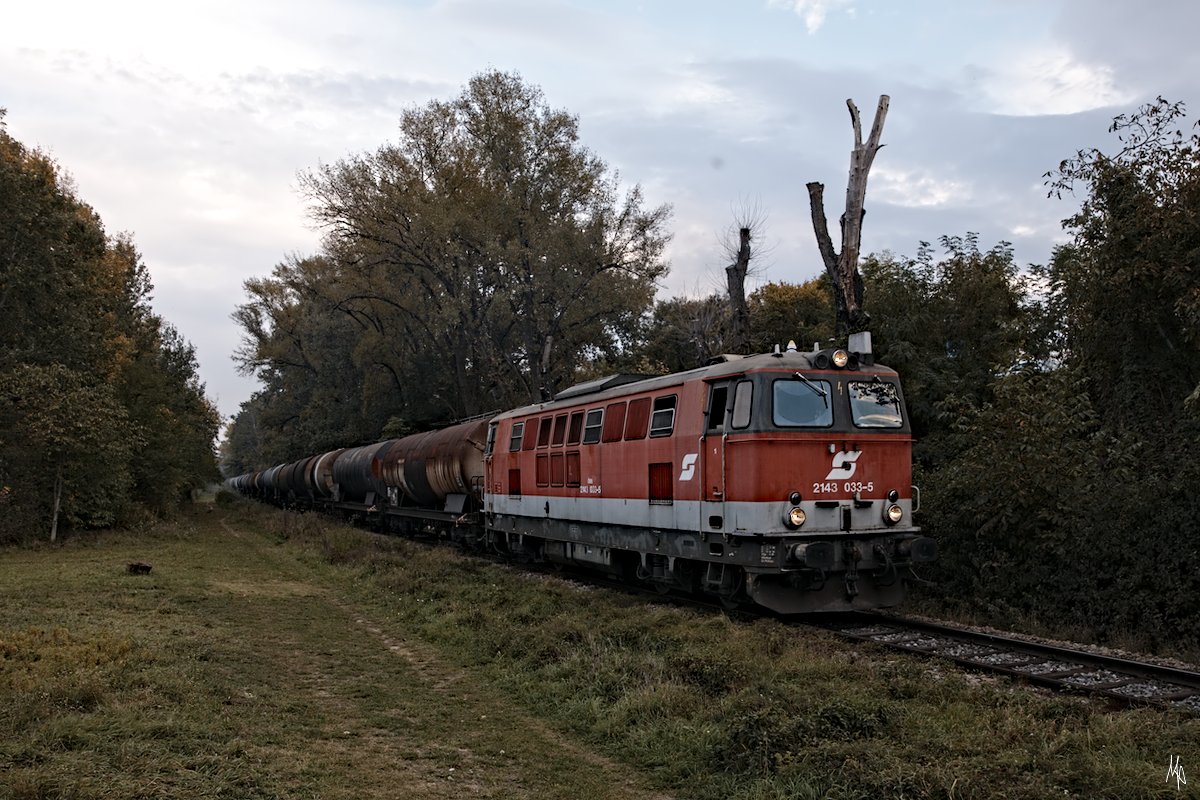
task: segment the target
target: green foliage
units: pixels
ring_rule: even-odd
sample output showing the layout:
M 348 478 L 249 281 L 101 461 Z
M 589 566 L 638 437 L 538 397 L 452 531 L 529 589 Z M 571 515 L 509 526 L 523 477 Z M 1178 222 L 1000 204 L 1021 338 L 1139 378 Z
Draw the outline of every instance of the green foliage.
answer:
M 708 364 L 712 358 L 728 351 L 726 345 L 730 337 L 729 309 L 725 299 L 715 294 L 702 298 L 672 298 L 657 302 L 645 326 L 642 347 L 637 350 L 651 371 L 663 373 L 684 371 Z
M 276 452 L 313 452 L 314 446 L 374 439 L 391 417 L 403 417 L 418 426 L 539 400 L 572 383 L 581 361 L 616 357 L 632 338 L 665 269 L 667 207 L 645 210 L 638 186 L 623 192 L 605 164 L 579 142 L 577 119 L 548 106 L 540 91 L 516 75 L 493 71 L 474 77 L 457 98 L 408 109 L 401 117 L 399 142 L 310 171 L 302 180 L 317 224 L 326 232 L 321 255 L 280 264 L 270 278 L 247 282 L 251 299 L 234 314 L 247 336 L 239 358 L 245 370 L 262 376 L 267 388 L 249 411 L 259 426 L 259 448 L 252 459 L 262 465 Z M 246 463 L 245 454 L 230 454 L 233 461 Z
M 751 327 L 751 353 L 770 352 L 777 343 L 782 347 L 789 341 L 795 341 L 800 349 L 805 350 L 815 343 L 824 343 L 833 337 L 834 311 L 827 277 L 818 277 L 800 284 L 768 283 L 755 290 L 748 299 Z
M 1004 797 L 1009 798 L 1136 796 L 1158 792 L 1160 748 L 1198 735 L 1189 720 L 1156 711 L 1113 713 L 1110 708 L 1073 697 L 1051 697 L 1002 681 L 980 680 L 933 662 L 844 645 L 831 636 L 769 620 L 737 622 L 719 615 L 659 604 L 480 562 L 441 548 L 341 529 L 334 523 L 287 521 L 270 511 L 272 527 L 296 526 L 289 545 L 335 565 L 341 581 L 356 588 L 347 602 L 369 601 L 406 649 L 418 650 L 434 681 L 453 682 L 455 698 L 469 686 L 487 685 L 587 746 L 594 747 L 674 796 L 700 798 Z M 492 718 L 473 714 L 471 729 L 486 728 Z M 420 682 L 409 682 L 406 692 L 420 693 Z
M 641 344 L 633 351 L 645 369 L 667 372 L 683 371 L 708 364 L 713 357 L 731 351 L 732 325 L 728 299 L 718 294 L 700 298 L 671 298 L 657 302 L 641 333 Z M 783 346 L 794 339 L 802 349 L 832 337 L 833 313 L 827 279 L 816 278 L 801 284 L 768 283 L 755 290 L 747 299 L 750 330 L 748 353 L 770 352 L 776 344 Z
M 877 360 L 901 372 L 915 435 L 923 442 L 917 457 L 928 465 L 938 460 L 939 435 L 945 428 L 940 419 L 943 405 L 977 408 L 989 398 L 993 380 L 1021 362 L 1028 346 L 1030 320 L 1023 307 L 1026 292 L 1018 280 L 1010 245 L 1002 242 L 986 252 L 980 251 L 975 233 L 960 237 L 943 236 L 940 241 L 946 256 L 935 262 L 933 249 L 923 242 L 916 259 L 904 260 L 889 254 L 869 257 L 863 264 L 863 275 L 872 310 L 872 330 Z
M 64 516 L 74 523 L 89 525 L 112 524 L 124 507 L 132 480 L 129 470 L 130 454 L 136 445 L 127 414 L 108 385 L 88 385 L 86 376 L 60 365 L 42 366 L 20 365 L 0 373 L 0 431 L 5 432 L 0 451 L 14 497 L 50 511 L 56 476 L 62 474 Z M 49 529 L 49 514 L 45 514 L 45 524 Z
M 923 525 L 941 541 L 941 559 L 934 572 L 942 599 L 1000 622 L 1025 619 L 1092 632 L 1097 638 L 1145 647 L 1197 648 L 1200 630 L 1191 600 L 1200 592 L 1200 578 L 1192 567 L 1198 550 L 1192 532 L 1200 515 L 1200 420 L 1190 406 L 1200 380 L 1200 344 L 1195 323 L 1200 277 L 1193 267 L 1200 248 L 1200 167 L 1198 139 L 1181 133 L 1182 106 L 1161 101 L 1113 121 L 1122 148 L 1115 155 L 1083 150 L 1048 177 L 1052 193 L 1086 191 L 1079 212 L 1063 223 L 1073 240 L 1058 250 L 1047 267 L 1031 270 L 1039 301 L 1012 317 L 972 293 L 948 293 L 956 313 L 934 303 L 909 318 L 885 316 L 882 339 L 889 364 L 902 368 L 913 413 L 927 434 L 921 479 L 927 488 Z M 934 352 L 951 318 L 987 349 L 967 349 L 989 372 L 958 369 Z M 931 295 L 923 283 L 884 269 L 889 296 L 907 304 L 944 294 L 939 286 Z M 936 327 L 938 338 L 914 347 L 924 326 Z
M 61 514 L 70 525 L 106 525 L 141 506 L 160 513 L 172 511 L 189 490 L 215 477 L 212 443 L 217 427 L 217 413 L 204 396 L 192 347 L 149 309 L 149 276 L 132 242 L 126 236 L 108 237 L 96 213 L 74 196 L 70 183 L 51 159 L 22 145 L 0 130 L 0 438 L 0 541 L 27 539 L 50 529 L 57 497 L 62 499 Z
M 1108 423 L 1133 426 L 1150 436 L 1154 427 L 1173 438 L 1163 427 L 1143 424 L 1146 419 L 1170 420 L 1179 417 L 1180 406 L 1200 385 L 1200 275 L 1196 268 L 1200 245 L 1200 135 L 1182 134 L 1183 106 L 1160 99 L 1131 116 L 1117 116 L 1111 128 L 1123 146 L 1115 156 L 1097 150 L 1083 151 L 1063 163 L 1049 181 L 1054 194 L 1079 188 L 1087 192 L 1078 213 L 1063 222 L 1074 239 L 1056 253 L 1046 275 L 1051 291 L 1047 312 L 1056 324 L 1061 348 L 1079 361 Z

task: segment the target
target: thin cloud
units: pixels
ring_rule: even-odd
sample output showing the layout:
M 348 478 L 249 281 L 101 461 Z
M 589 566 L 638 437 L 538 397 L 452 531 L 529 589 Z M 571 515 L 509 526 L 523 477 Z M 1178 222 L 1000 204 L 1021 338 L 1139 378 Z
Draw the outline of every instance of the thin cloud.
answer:
M 936 176 L 931 169 L 923 168 L 900 169 L 885 165 L 879 165 L 873 169 L 870 179 L 870 193 L 876 200 L 907 208 L 937 208 L 952 205 L 969 205 L 972 200 L 973 190 L 968 182 Z
M 851 0 L 768 0 L 768 8 L 782 8 L 791 10 L 803 19 L 807 30 L 809 34 L 814 34 L 823 26 L 830 12 L 846 8 L 847 13 L 853 13 L 853 6 Z
M 1049 51 L 1037 51 L 1018 54 L 1009 62 L 984 75 L 981 81 L 984 105 L 1000 113 L 1021 116 L 1032 116 L 1056 114 L 1072 114 L 1127 104 L 1135 98 L 1133 94 L 1119 86 L 1114 69 L 1108 65 L 1079 61 L 1063 48 Z

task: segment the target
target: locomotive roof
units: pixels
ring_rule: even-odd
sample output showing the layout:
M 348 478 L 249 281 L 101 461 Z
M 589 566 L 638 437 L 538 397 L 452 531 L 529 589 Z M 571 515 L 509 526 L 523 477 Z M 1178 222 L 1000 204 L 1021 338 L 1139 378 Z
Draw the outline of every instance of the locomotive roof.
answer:
M 696 380 L 710 381 L 736 376 L 750 372 L 771 371 L 787 372 L 814 369 L 813 361 L 819 353 L 813 352 L 786 351 L 779 354 L 770 353 L 747 356 L 721 356 L 721 362 L 686 371 L 659 376 L 613 375 L 575 385 L 559 393 L 555 399 L 510 410 L 497 415 L 493 419 L 500 419 L 523 416 L 540 412 L 627 396 L 634 393 L 651 392 Z M 854 374 L 895 375 L 895 371 L 879 363 L 854 369 L 829 369 L 820 371 Z

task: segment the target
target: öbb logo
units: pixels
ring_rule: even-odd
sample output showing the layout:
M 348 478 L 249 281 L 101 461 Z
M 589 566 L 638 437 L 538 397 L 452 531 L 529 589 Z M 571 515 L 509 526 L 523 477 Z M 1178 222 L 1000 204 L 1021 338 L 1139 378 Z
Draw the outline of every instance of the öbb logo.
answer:
M 857 461 L 862 452 L 857 450 L 844 451 L 837 452 L 833 457 L 832 468 L 824 480 L 848 480 L 856 473 Z
M 696 464 L 698 457 L 698 453 L 692 453 L 684 456 L 681 465 L 681 472 L 678 479 L 681 482 L 689 481 L 694 477 Z

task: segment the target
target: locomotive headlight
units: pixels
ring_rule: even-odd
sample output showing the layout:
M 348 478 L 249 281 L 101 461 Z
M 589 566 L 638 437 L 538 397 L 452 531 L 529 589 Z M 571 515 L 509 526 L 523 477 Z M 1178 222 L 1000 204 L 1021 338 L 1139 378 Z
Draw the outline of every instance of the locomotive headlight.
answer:
M 833 353 L 832 359 L 834 366 L 840 369 L 846 367 L 849 362 L 849 354 L 843 350 L 838 350 Z
M 886 524 L 891 525 L 897 524 L 903 517 L 903 511 L 902 507 L 896 504 L 890 504 L 885 508 L 883 517 Z
M 794 529 L 801 527 L 806 520 L 806 513 L 802 508 L 796 507 L 792 507 L 786 514 L 784 520 L 787 527 Z

